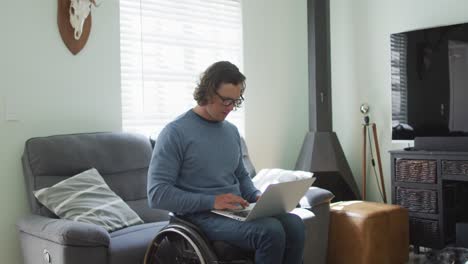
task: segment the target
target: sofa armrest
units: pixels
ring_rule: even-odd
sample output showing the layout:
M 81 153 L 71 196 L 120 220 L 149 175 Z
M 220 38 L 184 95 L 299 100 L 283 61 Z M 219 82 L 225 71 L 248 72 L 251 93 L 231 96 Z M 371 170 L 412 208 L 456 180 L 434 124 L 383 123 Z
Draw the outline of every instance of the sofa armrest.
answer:
M 18 219 L 17 226 L 18 230 L 36 237 L 54 242 L 61 245 L 74 246 L 85 246 L 87 247 L 100 246 L 109 247 L 110 235 L 104 228 L 96 225 L 68 220 L 62 219 L 54 219 L 32 214 Z
M 334 197 L 334 195 L 329 191 L 321 188 L 315 187 L 310 187 L 300 201 L 300 204 L 301 208 L 313 208 L 324 203 L 329 203 Z

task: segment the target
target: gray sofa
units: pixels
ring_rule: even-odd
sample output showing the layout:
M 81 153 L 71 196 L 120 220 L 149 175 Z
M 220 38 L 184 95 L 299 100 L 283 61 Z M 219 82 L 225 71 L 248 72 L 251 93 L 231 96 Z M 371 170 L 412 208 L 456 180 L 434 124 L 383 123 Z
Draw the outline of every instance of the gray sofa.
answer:
M 22 160 L 27 191 L 32 214 L 19 219 L 17 223 L 24 264 L 51 263 L 77 264 L 82 263 L 93 264 L 97 263 L 122 264 L 142 263 L 148 243 L 168 222 L 168 212 L 149 208 L 146 191 L 148 166 L 151 158 L 152 148 L 150 141 L 143 136 L 128 133 L 108 132 L 62 135 L 29 139 L 26 143 Z M 59 219 L 54 214 L 37 202 L 32 192 L 39 189 L 50 186 L 62 180 L 93 167 L 99 171 L 111 189 L 125 201 L 146 223 L 129 227 L 109 233 L 102 227 L 90 224 Z M 305 220 L 307 231 L 305 263 L 325 263 L 326 248 L 328 235 L 329 203 L 333 196 L 329 191 L 313 187 L 306 195 L 312 211 L 316 215 Z M 244 144 L 244 162 L 253 174 L 254 169 L 250 161 Z

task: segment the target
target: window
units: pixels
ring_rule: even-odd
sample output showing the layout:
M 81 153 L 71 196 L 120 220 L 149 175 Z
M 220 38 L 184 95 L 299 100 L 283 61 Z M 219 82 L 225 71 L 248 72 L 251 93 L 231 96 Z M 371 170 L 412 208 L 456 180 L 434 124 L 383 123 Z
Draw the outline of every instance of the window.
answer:
M 120 0 L 120 15 L 122 110 L 122 122 L 124 131 L 141 133 L 155 138 L 166 124 L 195 105 L 193 97 L 193 92 L 201 74 L 208 66 L 217 61 L 228 60 L 235 64 L 242 70 L 242 29 L 241 0 Z M 240 134 L 244 135 L 244 112 L 242 107 L 229 115 L 228 119 L 238 127 Z
M 392 96 L 392 125 L 395 126 L 402 123 L 407 124 L 408 123 L 407 94 L 407 36 L 404 34 L 392 34 L 391 37 L 391 74 Z

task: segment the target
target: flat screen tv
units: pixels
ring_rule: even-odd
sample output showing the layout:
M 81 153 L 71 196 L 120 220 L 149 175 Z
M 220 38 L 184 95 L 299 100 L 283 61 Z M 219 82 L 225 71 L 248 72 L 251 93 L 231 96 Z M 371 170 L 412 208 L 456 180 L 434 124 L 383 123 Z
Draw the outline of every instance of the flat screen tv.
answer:
M 391 37 L 391 78 L 392 100 L 392 140 L 412 140 L 417 137 L 468 137 L 468 23 L 437 27 L 392 34 Z

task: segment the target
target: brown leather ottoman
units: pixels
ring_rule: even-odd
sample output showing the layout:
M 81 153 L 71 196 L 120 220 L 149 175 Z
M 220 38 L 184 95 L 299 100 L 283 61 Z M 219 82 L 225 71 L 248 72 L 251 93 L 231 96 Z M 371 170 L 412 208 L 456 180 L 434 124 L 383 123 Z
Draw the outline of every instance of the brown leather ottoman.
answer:
M 332 264 L 398 264 L 407 263 L 409 256 L 409 226 L 408 213 L 406 209 L 396 205 L 361 201 L 345 201 L 331 204 L 329 238 L 327 263 Z

